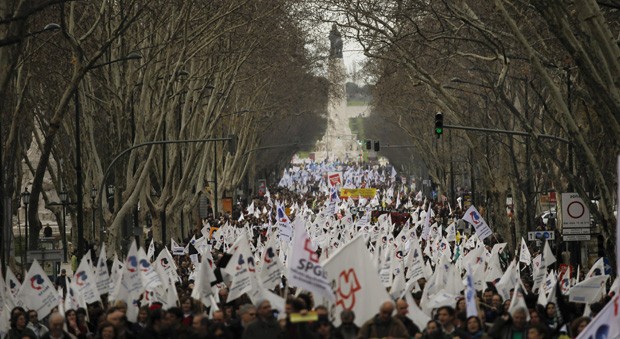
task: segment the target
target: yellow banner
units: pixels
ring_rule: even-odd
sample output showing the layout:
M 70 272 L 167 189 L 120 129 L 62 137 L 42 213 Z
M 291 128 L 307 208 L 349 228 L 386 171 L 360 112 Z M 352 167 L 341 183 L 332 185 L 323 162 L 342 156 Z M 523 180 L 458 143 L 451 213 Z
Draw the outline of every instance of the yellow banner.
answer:
M 371 199 L 375 197 L 377 189 L 375 188 L 341 188 L 340 191 L 340 197 L 343 198 L 349 198 L 356 199 L 359 197 L 367 198 Z

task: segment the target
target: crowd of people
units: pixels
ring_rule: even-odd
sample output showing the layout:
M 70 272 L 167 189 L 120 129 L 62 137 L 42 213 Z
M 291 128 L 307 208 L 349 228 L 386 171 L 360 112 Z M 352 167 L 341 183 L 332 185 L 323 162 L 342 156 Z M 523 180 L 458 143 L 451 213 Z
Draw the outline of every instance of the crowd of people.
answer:
M 268 299 L 251 300 L 247 294 L 230 301 L 228 297 L 229 286 L 219 277 L 217 284 L 217 303 L 207 306 L 191 297 L 196 282 L 192 274 L 197 264 L 187 254 L 174 256 L 179 279 L 176 283 L 178 302 L 177 306 L 165 307 L 159 302 L 148 303 L 143 299 L 136 320 L 131 322 L 127 314 L 128 306 L 125 300 L 108 301 L 104 294 L 101 302 L 89 304 L 87 308 L 61 310 L 57 308 L 40 320 L 36 310 L 16 307 L 9 311 L 10 328 L 3 338 L 179 338 L 343 338 L 409 338 L 438 339 L 457 338 L 464 339 L 495 338 L 502 339 L 575 338 L 610 299 L 613 292 L 590 305 L 572 303 L 557 289 L 551 301 L 541 304 L 537 294 L 532 291 L 533 283 L 527 268 L 522 272 L 524 305 L 511 308 L 512 300 L 504 300 L 492 283 L 476 293 L 476 315 L 469 316 L 464 291 L 451 302 L 431 309 L 429 314 L 420 317 L 420 310 L 425 302 L 424 290 L 427 283 L 425 278 L 418 279 L 416 291 L 408 290 L 408 298 L 403 296 L 389 300 L 376 300 L 376 314 L 368 319 L 357 319 L 354 311 L 347 309 L 335 314 L 329 305 L 317 303 L 313 294 L 288 286 L 286 278 L 272 291 L 286 300 L 284 308 L 279 310 Z M 211 226 L 248 227 L 253 232 L 252 245 L 258 247 L 265 242 L 276 218 L 273 202 L 277 201 L 293 208 L 291 218 L 307 211 L 317 215 L 329 202 L 331 192 L 325 174 L 334 169 L 316 166 L 310 169 L 303 168 L 287 172 L 279 187 L 274 187 L 264 196 L 253 199 L 251 212 L 245 209 L 237 219 L 230 216 L 208 220 Z M 385 209 L 386 204 L 407 206 L 399 211 L 414 214 L 426 210 L 429 202 L 433 204 L 434 215 L 430 221 L 446 225 L 451 220 L 461 218 L 462 209 L 457 206 L 453 209 L 439 201 L 423 200 L 412 186 L 397 182 L 389 167 L 365 167 L 343 166 L 344 180 L 352 184 L 379 187 L 379 196 L 366 202 L 370 210 Z M 213 267 L 221 268 L 229 260 L 221 243 L 209 239 Z M 393 238 L 405 227 L 410 227 L 407 220 L 394 219 Z M 512 258 L 507 250 L 500 255 L 502 267 L 506 268 Z M 54 284 L 66 292 L 65 271 Z M 489 250 L 502 239 L 491 237 L 483 243 Z M 337 218 L 342 218 L 346 211 L 337 209 Z M 196 230 L 193 238 L 200 235 L 200 230 Z M 352 217 L 356 219 L 362 217 L 361 213 Z M 369 262 L 369 269 L 375 267 Z

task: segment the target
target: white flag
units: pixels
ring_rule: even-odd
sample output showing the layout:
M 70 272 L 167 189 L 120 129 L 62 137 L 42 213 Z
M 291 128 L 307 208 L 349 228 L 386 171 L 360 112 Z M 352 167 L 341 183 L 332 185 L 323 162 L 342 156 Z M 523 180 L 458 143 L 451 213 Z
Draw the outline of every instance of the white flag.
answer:
M 130 295 L 134 293 L 142 293 L 143 286 L 140 275 L 139 266 L 139 261 L 137 247 L 135 240 L 132 240 L 129 251 L 127 257 L 125 261 L 125 265 L 122 277 L 122 283 Z
M 0 305 L 6 305 L 6 298 L 5 296 L 7 291 L 5 282 L 2 278 L 2 270 L 0 265 Z M 0 317 L 2 316 L 2 312 L 4 311 L 3 307 L 5 306 L 0 306 Z M 4 330 L 2 329 L 4 328 L 0 328 L 0 331 Z
M 372 266 L 372 261 L 361 235 L 360 234 L 338 251 L 322 265 L 331 281 L 336 295 L 336 302 L 332 311 L 334 315 L 339 315 L 342 310 L 352 310 L 356 316 L 355 322 L 359 326 L 376 314 L 378 304 L 391 299 L 382 285 L 377 274 L 377 268 Z M 334 319 L 335 326 L 340 325 L 340 316 Z
M 589 278 L 593 276 L 599 275 L 603 275 L 605 271 L 604 262 L 604 260 L 601 256 L 590 269 L 586 275 L 585 278 Z
M 288 262 L 288 280 L 291 286 L 295 286 L 314 293 L 315 295 L 324 297 L 332 302 L 335 300 L 333 292 L 331 289 L 327 275 L 319 262 L 319 255 L 313 247 L 311 241 L 306 232 L 303 219 L 297 218 L 294 223 L 294 234 L 293 238 L 291 256 Z
M 598 275 L 600 276 L 595 276 L 585 279 L 571 288 L 569 292 L 569 301 L 577 303 L 586 303 L 591 304 L 599 301 L 603 296 L 602 289 L 607 280 L 610 277 L 606 275 Z
M 451 242 L 452 241 L 456 241 L 456 225 L 453 221 L 446 229 L 446 240 Z
M 64 301 L 64 309 L 67 310 L 72 310 L 70 309 L 76 310 L 80 307 L 82 303 L 80 299 L 82 299 L 81 294 L 77 291 L 77 287 L 75 283 L 75 280 L 71 282 L 65 277 L 67 289 L 67 294 Z
M 407 278 L 417 280 L 424 277 L 424 270 L 425 266 L 423 257 L 421 249 L 417 238 L 409 240 L 411 245 L 408 254 L 407 253 L 406 267 L 408 267 Z
M 249 242 L 245 231 L 241 235 L 233 245 L 230 253 L 232 257 L 224 269 L 225 272 L 231 275 L 232 281 L 229 291 L 228 301 L 234 300 L 252 289 L 252 281 L 254 278 L 252 276 L 254 268 L 254 263 L 251 251 L 249 247 Z
M 111 296 L 114 291 L 114 290 L 119 283 L 121 279 L 123 270 L 124 270 L 124 265 L 118 258 L 116 254 L 114 256 L 113 263 L 111 267 L 110 278 L 109 295 L 110 295 L 108 299 L 111 300 L 115 300 Z
M 472 273 L 473 273 L 470 266 L 467 271 L 466 276 L 467 284 L 465 289 L 466 305 L 466 312 L 467 318 L 474 316 L 478 316 L 476 301 L 476 290 L 474 287 L 474 282 Z
M 214 274 L 213 269 L 206 255 L 203 254 L 201 263 L 198 267 L 198 277 L 196 280 L 196 284 L 192 292 L 192 297 L 197 300 L 201 301 L 206 307 L 210 305 L 210 297 L 215 293 L 211 286 L 212 282 L 216 281 L 216 278 Z
M 406 315 L 415 323 L 418 328 L 422 329 L 426 327 L 431 318 L 420 309 L 415 302 L 415 301 L 410 293 L 406 293 L 406 299 L 408 306 L 408 311 Z
M 462 220 L 466 221 L 474 226 L 477 235 L 480 240 L 484 240 L 486 237 L 493 235 L 491 230 L 485 221 L 475 207 L 472 204 L 463 216 Z
M 184 255 L 185 253 L 185 249 L 184 247 L 177 244 L 175 240 L 171 238 L 171 249 L 170 249 L 173 255 L 177 256 L 180 255 Z
M 77 288 L 77 292 L 81 295 L 85 302 L 89 303 L 93 303 L 101 301 L 101 300 L 97 286 L 97 282 L 95 274 L 92 271 L 92 266 L 88 262 L 86 255 L 81 261 L 74 276 L 74 281 Z
M 520 281 L 520 276 L 517 264 L 514 259 L 508 267 L 498 283 L 495 286 L 499 295 L 505 300 L 510 298 L 510 290 L 515 286 L 517 286 Z
M 58 305 L 60 299 L 52 283 L 43 269 L 35 259 L 32 264 L 24 279 L 24 283 L 17 296 L 17 306 L 21 306 L 30 310 L 36 310 L 41 318 L 45 318 L 50 313 L 52 309 Z
M 138 251 L 138 265 L 140 272 L 140 277 L 142 282 L 142 286 L 148 290 L 152 290 L 156 287 L 163 284 L 162 283 L 160 276 L 156 270 L 152 266 L 147 256 L 141 247 Z
M 265 289 L 273 289 L 281 283 L 282 269 L 283 269 L 282 264 L 278 256 L 276 255 L 277 251 L 277 238 L 275 233 L 271 233 L 265 244 L 261 258 L 261 269 L 259 279 Z
M 148 260 L 151 261 L 152 261 L 154 256 L 155 250 L 154 242 L 152 238 L 151 241 L 149 245 L 148 250 L 146 255 Z
M 8 290 L 13 295 L 11 296 L 16 297 L 22 285 L 16 277 L 15 275 L 9 266 L 6 266 L 7 271 L 6 274 L 6 286 Z
M 178 281 L 179 279 L 177 272 L 177 268 L 171 254 L 165 247 L 159 254 L 155 261 L 153 265 L 159 273 L 163 283 L 167 286 L 168 277 L 174 282 Z
M 279 227 L 280 235 L 280 239 L 289 242 L 292 236 L 292 228 L 290 222 L 290 220 L 286 214 L 283 206 L 278 204 L 277 209 L 277 220 Z
M 421 237 L 424 240 L 428 240 L 428 238 L 430 231 L 430 221 L 431 213 L 433 213 L 431 206 L 431 203 L 429 202 L 428 210 L 425 216 L 423 228 L 422 232 Z
M 531 255 L 528 248 L 526 243 L 524 239 L 522 238 L 520 250 L 520 255 L 519 262 L 522 262 L 526 264 L 526 265 L 530 265 L 531 263 Z
M 528 308 L 522 291 L 521 290 L 519 284 L 514 287 L 513 295 L 509 306 L 508 313 L 512 315 L 513 315 L 513 312 L 519 309 L 525 309 L 526 315 L 526 320 L 530 322 L 530 316 Z
M 107 258 L 105 248 L 105 244 L 102 244 L 102 246 L 97 265 L 95 270 L 96 280 L 97 289 L 100 295 L 106 294 L 109 292 L 110 280 L 110 276 L 108 272 L 107 263 L 106 264 Z
M 543 266 L 548 267 L 557 261 L 549 245 L 548 241 L 545 241 L 545 243 L 543 253 Z
M 390 295 L 394 300 L 401 298 L 406 291 L 406 285 L 405 280 L 404 269 L 401 262 L 396 265 L 400 266 L 396 273 L 392 284 L 390 290 Z
M 597 315 L 577 337 L 577 339 L 604 338 L 620 338 L 620 313 L 618 310 L 620 307 L 620 295 L 615 295 Z

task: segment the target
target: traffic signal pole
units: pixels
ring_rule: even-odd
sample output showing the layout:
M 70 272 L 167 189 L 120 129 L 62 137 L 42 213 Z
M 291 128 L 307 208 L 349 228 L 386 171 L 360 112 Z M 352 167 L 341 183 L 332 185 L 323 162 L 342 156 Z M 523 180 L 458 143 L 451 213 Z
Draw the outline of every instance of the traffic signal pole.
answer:
M 457 129 L 462 130 L 475 131 L 489 133 L 493 133 L 513 135 L 532 136 L 532 134 L 527 132 L 521 131 L 515 131 L 495 129 L 491 129 L 474 127 L 453 125 L 443 125 L 443 128 L 450 129 Z M 535 137 L 546 139 L 550 139 L 562 142 L 570 145 L 572 143 L 568 139 L 552 135 L 544 134 L 534 134 Z

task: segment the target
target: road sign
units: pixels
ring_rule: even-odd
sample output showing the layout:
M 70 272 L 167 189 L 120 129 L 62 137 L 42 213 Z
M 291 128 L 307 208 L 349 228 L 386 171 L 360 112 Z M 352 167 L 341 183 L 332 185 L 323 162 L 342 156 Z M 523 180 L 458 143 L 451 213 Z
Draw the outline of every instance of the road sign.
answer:
M 562 208 L 563 228 L 590 228 L 590 215 L 589 210 L 582 199 L 581 199 L 577 193 L 562 193 Z
M 528 232 L 528 240 L 532 241 L 535 240 L 555 240 L 555 233 L 552 231 L 535 231 L 531 232 Z
M 35 258 L 38 262 L 52 261 L 59 262 L 63 260 L 63 253 L 62 249 L 55 249 L 51 250 L 29 250 L 27 253 L 27 262 L 31 264 Z
M 588 228 L 567 228 L 562 230 L 563 235 L 569 235 L 586 234 L 590 234 L 590 231 L 592 231 Z
M 563 237 L 563 241 L 586 241 L 590 240 L 590 234 L 579 234 L 577 235 L 564 235 Z

